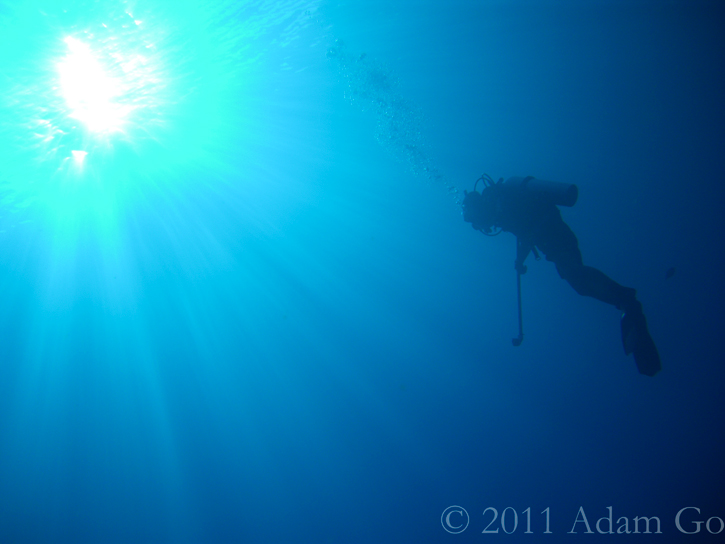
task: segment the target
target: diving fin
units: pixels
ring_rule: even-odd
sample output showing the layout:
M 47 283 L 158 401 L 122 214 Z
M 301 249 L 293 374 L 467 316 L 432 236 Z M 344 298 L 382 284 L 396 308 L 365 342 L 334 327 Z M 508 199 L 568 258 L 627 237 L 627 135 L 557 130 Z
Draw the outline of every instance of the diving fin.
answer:
M 639 306 L 635 311 L 631 311 L 624 314 L 621 321 L 621 327 L 623 347 L 626 355 L 634 354 L 635 362 L 641 375 L 654 376 L 661 370 L 661 361 L 656 347 L 647 327 L 646 319 Z

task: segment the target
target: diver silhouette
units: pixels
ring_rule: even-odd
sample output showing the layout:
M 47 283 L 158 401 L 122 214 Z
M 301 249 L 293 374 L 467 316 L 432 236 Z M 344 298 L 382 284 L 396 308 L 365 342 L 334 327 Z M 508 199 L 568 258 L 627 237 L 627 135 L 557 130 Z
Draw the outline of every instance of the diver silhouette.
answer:
M 472 192 L 465 191 L 463 203 L 464 221 L 472 223 L 473 228 L 491 236 L 508 231 L 517 237 L 517 255 L 515 263 L 519 285 L 519 317 L 520 337 L 512 341 L 518 346 L 523 338 L 520 307 L 520 276 L 528 271 L 524 263 L 529 254 L 533 252 L 536 259 L 540 258 L 537 249 L 543 253 L 547 260 L 554 263 L 561 278 L 567 281 L 579 295 L 592 297 L 615 307 L 623 312 L 621 323 L 622 340 L 625 354 L 633 354 L 639 373 L 653 377 L 661 368 L 660 356 L 648 330 L 641 303 L 637 300 L 635 289 L 622 286 L 597 269 L 584 265 L 576 236 L 562 218 L 558 206 L 574 206 L 579 193 L 576 185 L 539 180 L 532 177 L 511 177 L 504 183 L 503 178 L 496 182 L 485 173 L 476 183 Z M 475 191 L 479 180 L 483 182 L 482 192 Z

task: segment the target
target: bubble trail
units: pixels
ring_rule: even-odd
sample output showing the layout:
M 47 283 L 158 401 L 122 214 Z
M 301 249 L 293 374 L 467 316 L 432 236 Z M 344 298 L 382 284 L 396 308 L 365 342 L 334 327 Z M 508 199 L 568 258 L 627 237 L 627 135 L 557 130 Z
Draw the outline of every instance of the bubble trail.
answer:
M 448 192 L 459 202 L 458 190 L 454 185 L 448 182 L 430 158 L 422 133 L 423 116 L 417 108 L 397 92 L 397 79 L 391 69 L 384 64 L 368 57 L 366 54 L 354 55 L 349 52 L 344 42 L 338 39 L 327 51 L 327 58 L 336 63 L 340 73 L 346 83 L 346 97 L 350 102 L 359 106 L 363 111 L 370 110 L 375 116 L 377 124 L 376 131 L 376 140 L 397 159 L 407 164 L 415 175 L 423 176 L 432 181 L 445 184 Z

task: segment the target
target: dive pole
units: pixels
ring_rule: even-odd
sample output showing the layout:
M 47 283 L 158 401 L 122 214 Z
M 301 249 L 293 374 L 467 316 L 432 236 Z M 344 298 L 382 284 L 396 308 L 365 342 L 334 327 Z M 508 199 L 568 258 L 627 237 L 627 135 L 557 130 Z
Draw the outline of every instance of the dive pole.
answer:
M 518 313 L 519 335 L 517 338 L 513 338 L 512 341 L 513 346 L 516 347 L 520 346 L 524 338 L 522 320 L 522 313 L 521 290 L 521 274 L 517 269 L 517 284 L 518 306 Z

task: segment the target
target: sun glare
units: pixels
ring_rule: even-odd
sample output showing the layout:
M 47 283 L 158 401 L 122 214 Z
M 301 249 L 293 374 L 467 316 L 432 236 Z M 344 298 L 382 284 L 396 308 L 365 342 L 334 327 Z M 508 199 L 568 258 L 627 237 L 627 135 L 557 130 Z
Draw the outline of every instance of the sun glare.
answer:
M 72 37 L 68 37 L 64 40 L 68 48 L 67 56 L 58 64 L 61 92 L 70 111 L 69 116 L 83 123 L 89 131 L 97 133 L 115 132 L 121 129 L 129 109 L 119 102 L 122 92 L 122 85 L 107 73 L 102 64 L 92 51 L 88 45 Z

